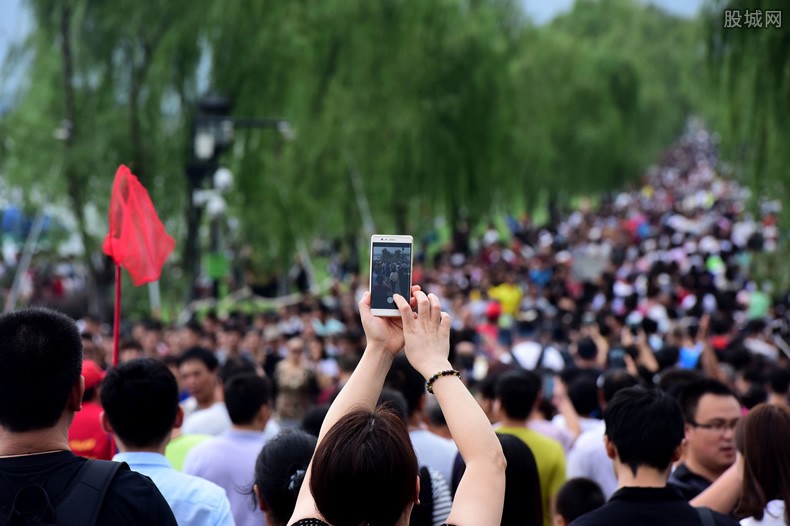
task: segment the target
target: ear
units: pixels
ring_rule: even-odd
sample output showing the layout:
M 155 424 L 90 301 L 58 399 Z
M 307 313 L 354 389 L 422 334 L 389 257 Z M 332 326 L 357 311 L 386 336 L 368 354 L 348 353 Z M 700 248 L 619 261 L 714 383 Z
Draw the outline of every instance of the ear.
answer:
M 85 391 L 84 382 L 84 377 L 80 375 L 71 388 L 67 402 L 67 410 L 76 412 L 81 411 L 82 405 L 82 399 Z
M 687 441 L 688 439 L 690 434 L 692 429 L 693 429 L 692 426 L 687 423 L 685 423 L 684 426 L 684 437 Z
M 181 427 L 183 423 L 184 416 L 184 412 L 183 409 L 180 404 L 179 404 L 175 420 L 173 425 L 173 429 L 177 429 Z
M 269 511 L 269 507 L 267 503 L 263 499 L 261 495 L 260 490 L 257 484 L 253 484 L 253 490 L 260 509 L 264 512 Z
M 105 411 L 100 412 L 100 420 L 102 428 L 105 432 L 109 434 L 113 434 L 113 429 L 110 423 Z
M 498 420 L 502 420 L 505 415 L 502 407 L 501 401 L 496 397 L 491 403 L 490 409 L 493 416 Z
M 420 503 L 419 496 L 421 487 L 420 483 L 420 479 L 419 472 L 416 478 L 416 488 L 415 501 L 415 505 L 419 505 Z
M 267 424 L 272 415 L 272 410 L 270 405 L 267 403 L 260 407 L 259 416 L 264 426 Z
M 683 451 L 684 447 L 682 443 L 673 451 L 672 462 L 673 464 L 677 462 L 681 458 Z
M 607 456 L 614 461 L 617 457 L 617 451 L 615 445 L 611 441 L 607 435 L 604 436 L 604 440 Z

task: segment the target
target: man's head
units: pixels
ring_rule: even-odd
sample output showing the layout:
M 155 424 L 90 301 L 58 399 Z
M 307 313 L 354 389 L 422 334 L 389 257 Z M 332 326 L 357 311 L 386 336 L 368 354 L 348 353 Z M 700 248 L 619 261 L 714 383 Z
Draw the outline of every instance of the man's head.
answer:
M 0 427 L 11 432 L 25 432 L 54 427 L 66 412 L 79 411 L 83 390 L 80 379 L 82 363 L 82 342 L 76 325 L 72 319 L 55 311 L 44 309 L 29 309 L 0 315 Z
M 174 427 L 179 427 L 182 414 L 179 405 L 178 386 L 174 376 L 165 364 L 155 359 L 143 358 L 125 363 L 109 371 L 102 382 L 100 396 L 104 411 L 103 422 L 107 431 L 113 433 L 125 448 L 132 450 L 158 448 L 163 445 Z
M 679 406 L 671 397 L 659 390 L 647 390 L 640 387 L 631 387 L 619 391 L 608 405 L 604 413 L 606 443 L 608 455 L 621 464 L 628 467 L 635 477 L 640 467 L 652 468 L 669 476 L 669 469 L 673 461 L 679 458 L 681 444 L 683 437 L 683 417 Z
M 217 377 L 218 361 L 214 353 L 207 349 L 200 347 L 193 347 L 185 351 L 179 362 L 179 372 L 184 386 L 187 390 L 197 401 L 200 406 L 209 405 L 214 402 L 215 390 L 217 383 Z
M 694 471 L 707 478 L 716 477 L 728 468 L 735 460 L 736 453 L 734 428 L 741 417 L 741 405 L 731 389 L 719 381 L 711 379 L 704 379 L 687 385 L 680 395 L 680 403 L 686 423 L 685 434 L 687 445 L 686 463 Z
M 616 393 L 623 389 L 638 385 L 639 381 L 624 369 L 616 369 L 605 372 L 599 379 L 597 383 L 600 390 L 599 402 L 603 408 L 612 400 Z
M 602 506 L 606 503 L 606 499 L 599 485 L 594 481 L 589 478 L 572 478 L 565 482 L 559 490 L 556 497 L 556 510 L 554 518 L 554 526 L 565 526 L 577 518 Z
M 505 372 L 498 380 L 496 386 L 496 404 L 500 418 L 505 417 L 518 420 L 526 420 L 534 409 L 541 387 L 541 379 L 534 371 L 520 370 Z
M 119 346 L 119 362 L 124 363 L 136 359 L 144 357 L 145 353 L 142 345 L 138 340 L 132 339 L 128 339 L 121 342 Z
M 234 425 L 241 426 L 257 425 L 262 431 L 267 422 L 270 414 L 269 404 L 271 389 L 268 380 L 253 373 L 243 373 L 231 377 L 224 385 L 224 399 L 231 421 Z

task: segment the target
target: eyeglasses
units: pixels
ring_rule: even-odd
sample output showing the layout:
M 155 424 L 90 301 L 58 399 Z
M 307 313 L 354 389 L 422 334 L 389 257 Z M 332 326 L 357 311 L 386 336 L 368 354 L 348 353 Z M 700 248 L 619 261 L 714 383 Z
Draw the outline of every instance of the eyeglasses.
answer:
M 727 430 L 735 430 L 740 420 L 741 419 L 734 419 L 730 421 L 717 420 L 707 423 L 699 423 L 691 421 L 687 423 L 693 427 L 716 431 L 714 432 L 722 433 Z

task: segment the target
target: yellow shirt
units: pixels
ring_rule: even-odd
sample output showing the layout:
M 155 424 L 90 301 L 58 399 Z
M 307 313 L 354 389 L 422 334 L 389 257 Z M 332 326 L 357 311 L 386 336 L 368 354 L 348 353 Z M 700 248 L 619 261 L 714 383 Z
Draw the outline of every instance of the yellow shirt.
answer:
M 515 436 L 525 442 L 532 452 L 536 461 L 541 488 L 541 498 L 543 509 L 543 526 L 551 526 L 553 520 L 551 515 L 552 507 L 550 503 L 566 480 L 566 460 L 562 445 L 557 441 L 525 427 L 498 427 L 496 432 Z
M 503 284 L 493 287 L 488 290 L 488 296 L 493 299 L 497 300 L 502 306 L 502 312 L 511 316 L 515 316 L 519 309 L 519 307 L 523 294 L 521 290 L 517 285 L 513 284 L 501 283 Z

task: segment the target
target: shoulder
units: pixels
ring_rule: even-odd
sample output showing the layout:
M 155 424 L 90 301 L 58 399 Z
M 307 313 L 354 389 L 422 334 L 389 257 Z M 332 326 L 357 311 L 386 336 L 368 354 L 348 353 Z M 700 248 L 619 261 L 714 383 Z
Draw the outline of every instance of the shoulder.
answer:
M 108 489 L 106 497 L 99 519 L 99 524 L 177 524 L 168 504 L 157 487 L 150 478 L 136 472 L 121 468 L 117 473 Z

